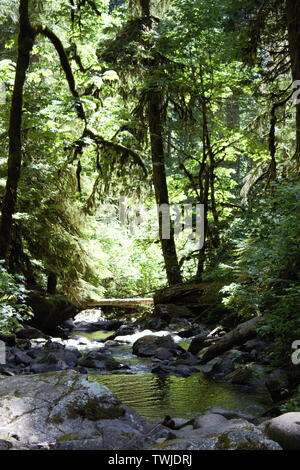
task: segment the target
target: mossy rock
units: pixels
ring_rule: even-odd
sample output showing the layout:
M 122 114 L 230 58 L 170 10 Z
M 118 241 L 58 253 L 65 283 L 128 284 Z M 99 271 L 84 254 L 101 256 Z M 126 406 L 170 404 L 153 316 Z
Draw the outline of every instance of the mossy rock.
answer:
M 116 402 L 113 406 L 102 397 L 101 403 L 98 398 L 89 398 L 85 404 L 72 404 L 68 405 L 67 412 L 68 417 L 75 420 L 78 416 L 82 418 L 87 419 L 91 421 L 97 421 L 101 419 L 114 419 L 119 417 L 123 415 L 124 411 L 120 404 L 121 403 Z
M 35 327 L 46 333 L 55 330 L 56 327 L 65 321 L 75 316 L 79 311 L 79 307 L 62 295 L 47 295 L 32 291 L 29 295 L 28 302 L 34 313 L 34 317 L 29 322 L 30 325 Z

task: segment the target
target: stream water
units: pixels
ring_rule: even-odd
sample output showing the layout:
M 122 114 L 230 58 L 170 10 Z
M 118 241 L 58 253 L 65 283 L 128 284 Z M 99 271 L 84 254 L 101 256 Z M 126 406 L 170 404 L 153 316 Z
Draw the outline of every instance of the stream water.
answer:
M 209 378 L 203 373 L 194 374 L 186 378 L 169 375 L 163 376 L 151 373 L 153 360 L 140 358 L 132 354 L 132 345 L 126 344 L 112 348 L 113 357 L 121 363 L 131 368 L 112 372 L 95 372 L 89 373 L 89 379 L 106 386 L 125 404 L 137 410 L 139 414 L 151 423 L 164 418 L 167 414 L 172 417 L 192 418 L 216 406 L 257 416 L 264 412 L 271 404 L 265 393 L 251 390 L 241 386 L 229 384 L 224 381 Z M 90 339 L 102 339 L 108 336 L 113 332 L 99 331 L 93 333 L 75 332 L 74 336 L 84 336 Z M 181 346 L 188 348 L 189 341 L 182 341 Z

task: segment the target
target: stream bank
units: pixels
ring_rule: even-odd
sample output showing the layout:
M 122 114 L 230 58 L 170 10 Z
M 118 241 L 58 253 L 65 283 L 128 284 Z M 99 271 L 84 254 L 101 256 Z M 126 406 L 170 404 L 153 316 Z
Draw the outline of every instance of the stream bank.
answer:
M 21 390 L 27 390 L 26 401 L 31 399 L 30 384 L 48 382 L 64 380 L 62 395 L 68 395 L 68 386 L 74 380 L 95 391 L 93 397 L 80 398 L 75 413 L 54 418 L 56 428 L 50 441 L 37 432 L 33 440 L 30 430 L 41 417 L 33 418 L 35 411 L 26 409 L 26 415 L 29 421 L 27 436 L 22 434 L 17 444 L 7 433 L 10 424 L 9 418 L 0 437 L 11 444 L 13 448 L 84 448 L 107 449 L 109 439 L 104 438 L 106 424 L 113 427 L 115 449 L 128 448 L 146 449 L 150 447 L 195 449 L 209 448 L 213 449 L 224 448 L 224 433 L 227 448 L 242 446 L 250 440 L 252 448 L 278 449 L 278 443 L 270 442 L 264 427 L 272 416 L 266 411 L 272 407 L 272 396 L 270 386 L 271 369 L 266 360 L 258 357 L 263 346 L 260 340 L 253 340 L 203 365 L 199 355 L 206 344 L 211 344 L 214 338 L 225 333 L 222 328 L 208 330 L 201 325 L 184 320 L 160 330 L 160 322 L 150 331 L 146 325 L 124 324 L 99 317 L 96 321 L 79 321 L 65 325 L 70 331 L 63 337 L 50 337 L 32 328 L 19 329 L 15 338 L 7 337 L 7 362 L 0 367 L 0 386 L 1 406 L 8 390 L 11 396 L 16 396 L 24 404 Z M 121 438 L 126 429 L 131 434 L 136 435 L 137 423 L 126 415 L 126 411 L 144 424 L 143 431 L 134 445 Z M 100 416 L 103 389 L 120 411 Z M 23 412 L 12 421 L 19 424 L 17 436 L 24 416 Z M 48 409 L 48 418 L 53 415 L 54 404 Z M 90 421 L 98 423 L 89 433 Z M 273 393 L 278 385 L 273 377 Z M 158 430 L 149 438 L 148 433 L 154 429 Z M 11 429 L 16 431 L 15 424 L 11 423 Z M 71 373 L 71 380 L 64 381 Z M 227 436 L 232 433 L 232 442 Z M 73 396 L 70 403 L 78 399 Z M 217 433 L 218 437 L 208 437 Z M 104 401 L 109 402 L 107 396 Z M 5 386 L 2 392 L 1 385 Z

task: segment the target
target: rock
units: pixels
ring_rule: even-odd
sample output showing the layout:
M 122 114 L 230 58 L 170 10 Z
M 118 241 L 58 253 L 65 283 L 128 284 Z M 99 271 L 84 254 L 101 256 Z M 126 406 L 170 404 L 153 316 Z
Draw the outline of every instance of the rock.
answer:
M 227 421 L 228 425 L 224 422 L 220 423 L 221 428 L 215 432 L 209 434 L 205 433 L 205 428 L 192 431 L 190 429 L 185 433 L 189 436 L 168 440 L 158 445 L 151 446 L 149 450 L 157 449 L 164 450 L 282 450 L 279 444 L 267 438 L 259 428 L 249 423 L 242 420 Z M 180 431 L 172 431 L 172 433 L 182 436 L 184 436 L 184 428 Z M 211 429 L 216 429 L 219 421 L 215 420 L 214 427 L 211 423 Z M 209 426 L 209 422 L 206 422 L 206 430 Z
M 211 409 L 210 412 L 215 414 L 219 414 L 223 416 L 227 419 L 229 420 L 234 419 L 242 419 L 250 422 L 254 424 L 258 424 L 258 419 L 253 416 L 254 415 L 249 415 L 239 412 L 225 409 L 221 407 L 217 406 Z
M 40 338 L 49 339 L 49 336 L 46 335 L 36 328 L 28 326 L 23 328 L 18 328 L 15 330 L 15 334 L 17 338 L 22 339 L 33 339 Z
M 101 309 L 98 309 L 95 308 L 91 309 L 83 310 L 74 317 L 74 324 L 76 325 L 81 322 L 90 323 L 95 323 L 103 321 L 104 319 Z
M 213 359 L 204 365 L 200 366 L 200 370 L 206 373 L 213 373 L 217 375 L 227 375 L 234 370 L 235 364 L 243 364 L 248 358 L 248 354 L 242 352 L 238 350 L 231 350 L 226 353 Z M 251 355 L 250 358 L 251 360 Z
M 13 334 L 8 334 L 0 333 L 0 341 L 4 342 L 7 346 L 14 346 L 16 343 L 16 336 Z
M 137 431 L 132 428 L 128 425 L 124 426 L 123 422 L 121 426 L 117 425 L 108 425 L 104 426 L 101 430 L 101 434 L 103 437 L 103 448 L 106 450 L 119 450 L 123 451 L 128 450 L 139 450 L 143 449 L 149 445 L 149 441 Z
M 62 323 L 62 327 L 63 327 L 69 330 L 69 331 L 73 331 L 75 327 L 75 325 L 72 319 L 70 318 L 66 320 Z
M 189 346 L 188 351 L 195 355 L 196 355 L 203 349 L 205 340 L 207 335 L 205 332 L 202 332 L 202 333 L 194 337 L 191 342 Z
M 56 351 L 57 350 L 64 350 L 65 348 L 64 344 L 55 341 L 49 340 L 45 343 L 45 349 L 50 350 Z M 70 350 L 69 347 L 68 349 Z
M 115 328 L 110 328 L 110 330 L 116 330 L 117 335 L 130 335 L 135 333 L 136 328 L 132 325 L 122 325 L 122 322 L 118 322 L 118 326 Z
M 32 358 L 27 354 L 21 350 L 16 348 L 15 348 L 14 352 L 16 364 L 23 364 L 28 365 L 32 362 Z
M 158 337 L 167 336 L 171 335 L 169 331 L 164 331 L 154 332 L 150 330 L 143 330 L 143 331 L 135 333 L 136 334 L 121 336 L 116 336 L 114 339 L 117 341 L 124 343 L 132 344 L 136 342 L 139 339 L 145 336 L 156 336 Z M 112 338 L 110 337 L 105 339 L 107 339 L 107 340 Z
M 97 383 L 88 381 L 85 377 L 71 370 L 63 371 L 37 375 L 10 377 L 0 380 L 0 439 L 8 439 L 15 435 L 22 444 L 38 442 L 50 442 L 55 441 L 67 434 L 73 433 L 90 432 L 96 437 L 99 433 L 97 425 L 101 419 L 116 419 L 123 415 L 124 411 L 119 400 L 105 387 Z
M 29 350 L 31 347 L 31 341 L 28 339 L 18 339 L 17 337 L 16 341 L 16 345 L 17 347 L 22 349 L 23 350 Z
M 59 370 L 59 365 L 64 369 L 68 367 L 76 367 L 78 363 L 78 358 L 76 354 L 69 350 L 65 349 L 61 350 L 51 349 L 50 350 L 44 349 L 36 349 L 27 353 L 33 358 L 33 364 L 31 365 L 32 371 L 36 373 L 41 373 L 36 371 L 47 371 L 41 367 L 36 367 L 42 365 L 49 365 L 58 366 L 49 369 L 49 371 L 53 370 Z
M 263 424 L 265 432 L 270 438 L 280 444 L 284 450 L 300 450 L 300 412 L 289 412 L 265 422 Z
M 90 368 L 94 368 L 104 370 L 116 370 L 122 368 L 122 365 L 115 360 L 110 354 L 104 354 L 103 352 L 95 351 L 91 351 L 78 361 L 79 365 Z
M 18 368 L 17 370 L 10 365 L 4 364 L 6 365 L 0 365 L 0 374 L 4 376 L 15 376 L 18 372 Z
M 185 427 L 189 425 L 191 422 L 191 420 L 188 420 L 184 418 L 173 418 L 172 420 L 173 424 L 173 428 L 172 429 L 180 430 L 180 429 Z
M 177 355 L 181 354 L 181 353 L 185 352 L 183 348 L 176 344 L 173 339 L 170 335 L 165 336 L 147 335 L 137 340 L 133 345 L 133 349 L 132 350 L 135 355 L 142 357 L 150 357 L 155 355 L 155 351 L 159 348 L 164 348 Z
M 273 401 L 276 402 L 280 401 L 288 395 L 289 378 L 285 371 L 279 369 L 272 372 L 269 376 L 266 381 L 266 386 L 270 394 Z
M 28 298 L 28 303 L 34 313 L 34 317 L 30 320 L 29 324 L 45 332 L 53 331 L 57 326 L 62 324 L 65 321 L 75 316 L 78 311 L 78 306 L 70 301 L 62 295 L 46 295 L 36 291 L 30 291 Z
M 267 391 L 265 384 L 267 379 L 270 372 L 270 369 L 266 366 L 261 365 L 252 363 L 252 364 L 241 365 L 236 369 L 232 372 L 225 376 L 226 380 L 234 384 L 245 385 L 256 388 L 259 388 Z
M 196 429 L 201 429 L 202 434 L 208 434 L 220 432 L 221 429 L 226 427 L 230 421 L 220 414 L 216 414 L 209 412 L 210 413 L 205 413 L 204 415 L 197 417 L 194 421 L 193 428 Z
M 263 340 L 254 338 L 254 339 L 249 340 L 245 343 L 242 345 L 241 349 L 250 353 L 254 351 L 254 350 L 258 352 L 264 351 L 268 346 L 269 345 L 268 342 L 267 342 Z
M 205 334 L 205 335 L 207 334 L 202 326 L 195 326 L 186 330 L 180 331 L 176 334 L 182 338 L 189 338 L 202 335 Z
M 58 362 L 52 364 L 50 363 L 39 363 L 31 364 L 30 369 L 30 371 L 34 373 L 35 374 L 40 374 L 57 371 L 62 371 L 68 369 L 69 367 L 64 361 L 60 360 L 56 361 Z
M 186 365 L 191 366 L 200 364 L 198 358 L 194 356 L 194 355 L 187 351 L 187 352 L 182 353 L 178 359 L 173 363 L 175 366 L 182 365 Z
M 175 359 L 176 358 L 176 354 L 168 349 L 163 347 L 159 347 L 161 348 L 157 348 L 154 353 L 154 357 L 160 360 L 165 361 L 163 360 L 171 361 Z
M 140 329 L 144 330 L 146 329 L 150 329 L 150 330 L 155 332 L 163 330 L 167 328 L 168 326 L 168 321 L 161 319 L 163 318 L 152 317 L 151 318 L 143 321 L 138 325 Z M 154 309 L 155 315 L 158 314 L 159 317 L 159 312 Z
M 12 446 L 13 445 L 9 442 L 4 440 L 0 440 L 0 451 L 7 450 L 9 450 Z
M 210 374 L 216 371 L 217 367 L 221 364 L 222 360 L 222 358 L 220 357 L 216 357 L 207 363 L 199 366 L 199 370 L 205 373 Z
M 84 450 L 94 451 L 95 450 L 104 450 L 103 443 L 103 437 L 96 437 L 92 438 L 84 439 L 80 437 L 76 439 L 77 435 L 74 439 L 69 435 L 64 436 L 56 443 L 50 448 L 53 450 L 62 450 L 66 451 L 77 450 L 77 451 Z
M 182 317 L 176 318 L 176 316 L 173 320 L 172 318 L 171 321 L 169 324 L 169 329 L 176 332 L 180 331 L 184 329 L 187 330 L 187 329 L 191 329 L 193 325 L 187 318 Z M 195 324 L 194 329 L 197 328 L 199 329 L 199 326 Z

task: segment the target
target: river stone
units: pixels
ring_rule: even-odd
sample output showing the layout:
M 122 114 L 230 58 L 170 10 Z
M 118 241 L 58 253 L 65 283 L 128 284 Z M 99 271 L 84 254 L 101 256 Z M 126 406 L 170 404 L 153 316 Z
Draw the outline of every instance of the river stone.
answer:
M 170 450 L 282 450 L 281 446 L 277 443 L 265 436 L 259 428 L 243 420 L 234 420 L 225 429 L 215 433 L 205 434 L 199 434 L 198 437 L 195 430 L 192 436 L 189 430 L 191 438 L 187 436 L 184 438 L 167 440 L 160 444 L 151 447 L 151 449 Z M 177 433 L 177 431 L 171 431 L 173 432 Z
M 165 360 L 170 361 L 176 358 L 176 354 L 168 349 L 164 347 L 160 347 L 156 349 L 154 353 L 155 358 L 156 358 L 163 361 Z
M 142 331 L 141 331 L 134 334 L 122 336 L 116 336 L 114 339 L 117 341 L 124 343 L 129 343 L 133 344 L 138 340 L 143 337 L 148 336 L 155 336 L 160 337 L 167 336 L 171 335 L 169 331 L 161 331 L 155 332 L 151 330 L 147 329 Z M 108 338 L 111 339 L 111 337 Z
M 12 444 L 10 442 L 3 440 L 0 439 L 0 451 L 7 450 L 9 450 L 12 446 Z
M 277 442 L 282 446 L 284 450 L 300 450 L 300 412 L 289 412 L 263 423 L 266 434 L 272 439 Z
M 37 375 L 10 377 L 0 380 L 0 439 L 7 439 L 11 436 L 16 436 L 22 444 L 30 443 L 55 441 L 64 435 L 74 432 L 89 431 L 95 431 L 95 436 L 100 435 L 96 425 L 99 420 L 109 418 L 114 419 L 123 415 L 124 411 L 119 400 L 105 387 L 95 382 L 90 382 L 83 376 L 72 370 Z
M 201 333 L 194 337 L 191 342 L 188 349 L 188 352 L 190 352 L 195 355 L 196 355 L 203 349 L 206 337 L 207 337 L 207 333 L 205 332 L 201 332 Z
M 69 438 L 65 440 L 63 439 L 52 446 L 50 450 L 62 450 L 66 451 L 77 450 L 77 451 L 84 450 L 94 451 L 95 450 L 104 450 L 103 443 L 103 437 L 99 437 L 86 439 L 78 438 L 80 439 L 74 439 L 72 440 L 70 436 Z
M 216 406 L 211 409 L 210 410 L 211 413 L 223 415 L 222 416 L 229 420 L 234 419 L 243 419 L 252 423 L 256 424 L 259 420 L 252 415 L 245 414 L 237 411 L 228 410 L 223 408 L 219 406 Z
M 113 358 L 110 352 L 105 350 L 105 351 L 102 350 L 98 351 L 94 350 L 87 353 L 83 358 L 79 360 L 79 365 L 90 368 L 95 368 L 105 370 L 116 370 L 122 368 L 121 364 Z
M 40 338 L 49 339 L 49 336 L 46 335 L 36 328 L 28 326 L 24 327 L 21 327 L 16 329 L 15 332 L 16 337 L 20 339 L 33 339 Z
M 15 360 L 16 364 L 23 364 L 28 365 L 32 362 L 32 358 L 27 354 L 21 350 L 16 348 L 14 350 Z
M 224 377 L 231 383 L 241 385 L 245 385 L 263 390 L 267 392 L 266 386 L 265 384 L 270 372 L 270 368 L 268 366 L 252 363 L 251 364 L 241 365 Z
M 171 352 L 177 354 L 185 352 L 183 348 L 176 344 L 171 336 L 172 335 L 163 336 L 147 335 L 138 339 L 133 345 L 132 353 L 136 355 L 142 357 L 149 357 L 154 356 L 157 349 L 159 348 L 163 348 L 167 349 Z
M 229 421 L 223 416 L 219 414 L 215 414 L 208 412 L 210 413 L 205 413 L 205 414 L 196 418 L 195 418 L 193 426 L 194 429 L 199 429 L 204 433 L 206 434 L 213 433 L 220 431 L 222 427 L 226 427 Z

